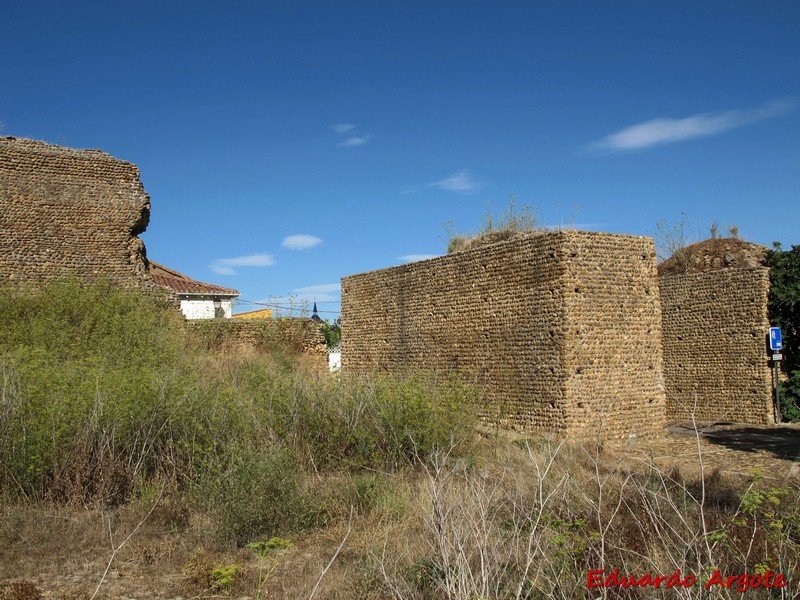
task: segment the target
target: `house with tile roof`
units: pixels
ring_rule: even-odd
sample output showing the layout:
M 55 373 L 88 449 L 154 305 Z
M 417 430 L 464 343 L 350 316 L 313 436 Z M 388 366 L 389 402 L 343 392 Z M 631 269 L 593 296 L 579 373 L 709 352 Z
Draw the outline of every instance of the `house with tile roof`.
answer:
M 231 318 L 233 303 L 240 294 L 237 290 L 195 280 L 181 273 L 153 261 L 149 260 L 148 273 L 154 282 L 169 289 L 179 300 L 181 309 L 187 319 L 200 319 Z

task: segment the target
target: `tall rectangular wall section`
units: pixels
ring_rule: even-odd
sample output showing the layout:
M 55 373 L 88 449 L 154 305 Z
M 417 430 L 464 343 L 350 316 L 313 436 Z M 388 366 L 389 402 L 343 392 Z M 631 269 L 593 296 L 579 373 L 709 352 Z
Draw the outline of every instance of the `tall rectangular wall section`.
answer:
M 37 283 L 67 276 L 88 280 L 106 278 L 130 285 L 151 286 L 147 275 L 144 243 L 136 236 L 145 230 L 149 219 L 150 201 L 140 181 L 138 167 L 96 150 L 77 150 L 26 139 L 0 136 L 0 284 Z
M 665 378 L 667 397 L 667 413 L 669 421 L 688 421 L 693 417 L 700 422 L 726 421 L 765 424 L 774 423 L 771 393 L 771 376 L 766 349 L 766 335 L 768 331 L 767 303 L 770 283 L 768 268 L 759 267 L 747 269 L 731 268 L 704 272 L 661 276 L 660 283 L 663 312 Z
M 623 438 L 635 435 L 662 434 L 666 425 L 666 399 L 663 382 L 662 318 L 653 238 L 602 233 L 568 232 L 567 279 L 564 283 L 566 304 L 564 317 L 568 336 L 564 364 L 573 429 L 594 430 L 601 424 L 607 438 Z
M 600 427 L 603 437 L 614 438 L 660 433 L 664 425 L 665 401 L 661 380 L 661 317 L 652 239 L 646 238 L 586 232 L 561 231 L 526 234 L 507 241 L 433 259 L 344 278 L 342 282 L 342 367 L 344 371 L 411 370 L 458 371 L 485 389 L 490 403 L 485 414 L 507 425 L 529 430 L 593 434 Z

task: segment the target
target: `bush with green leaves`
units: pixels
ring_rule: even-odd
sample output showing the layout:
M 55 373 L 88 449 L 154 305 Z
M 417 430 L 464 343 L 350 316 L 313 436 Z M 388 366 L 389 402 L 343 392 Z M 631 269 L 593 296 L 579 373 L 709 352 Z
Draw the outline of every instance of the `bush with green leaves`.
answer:
M 780 244 L 776 242 L 773 250 L 767 252 L 766 263 L 770 270 L 769 318 L 771 325 L 781 327 L 783 337 L 784 355 L 782 367 L 788 378 L 781 386 L 781 407 L 783 419 L 800 422 L 800 246 L 792 246 L 791 250 L 784 250 Z
M 475 433 L 478 399 L 474 389 L 455 378 L 437 378 L 434 374 L 404 375 L 384 375 L 365 377 L 320 378 L 294 377 L 287 383 L 268 379 L 254 389 L 258 397 L 263 398 L 261 422 L 268 426 L 272 435 L 292 445 L 300 456 L 307 457 L 314 468 L 360 468 L 393 469 L 426 460 L 437 452 L 453 447 L 453 453 L 469 452 Z
M 331 322 L 325 321 L 322 325 L 322 332 L 325 338 L 327 347 L 331 349 L 338 348 L 341 342 L 341 318 L 336 318 Z
M 233 541 L 239 546 L 263 537 L 273 537 L 315 525 L 321 517 L 318 513 L 315 502 L 304 485 L 299 466 L 292 453 L 274 445 L 260 448 L 243 446 L 237 450 L 230 449 L 223 455 L 212 456 L 200 475 L 193 491 L 197 504 L 214 517 L 212 532 L 217 539 Z
M 187 339 L 185 322 L 177 309 L 162 300 L 104 283 L 91 286 L 69 281 L 34 291 L 6 290 L 0 298 L 0 492 L 9 498 L 50 499 L 61 502 L 119 504 L 131 498 L 136 490 L 155 483 L 192 491 L 202 490 L 208 506 L 216 505 L 221 529 L 240 541 L 248 523 L 261 523 L 266 530 L 279 521 L 300 526 L 318 509 L 305 507 L 303 486 L 287 474 L 327 470 L 394 469 L 424 460 L 445 448 L 469 453 L 477 419 L 477 393 L 457 379 L 425 375 L 332 378 L 302 370 L 288 347 L 285 352 L 243 353 L 216 350 Z M 283 483 L 277 488 L 266 487 L 257 474 L 260 470 Z M 250 516 L 261 512 L 271 501 L 277 504 L 272 515 Z
M 160 456 L 170 451 L 171 429 L 164 427 L 178 410 L 190 384 L 184 372 L 182 318 L 164 300 L 104 283 L 88 286 L 66 281 L 32 292 L 7 290 L 0 295 L 0 373 L 2 388 L 0 423 L 0 488 L 6 493 L 36 498 L 46 497 L 86 501 L 96 499 L 113 503 L 127 499 L 134 478 L 156 472 L 163 466 Z

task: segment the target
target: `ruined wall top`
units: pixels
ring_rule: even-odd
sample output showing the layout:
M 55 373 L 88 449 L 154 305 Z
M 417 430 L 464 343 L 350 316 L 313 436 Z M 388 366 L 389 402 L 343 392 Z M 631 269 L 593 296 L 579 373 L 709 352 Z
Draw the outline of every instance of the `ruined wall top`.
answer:
M 669 258 L 661 263 L 658 267 L 659 276 L 667 276 L 688 273 L 699 273 L 729 268 L 740 269 L 749 269 L 763 267 L 767 248 L 760 245 L 744 241 L 738 238 L 731 237 L 727 238 L 713 238 L 699 242 L 678 250 Z
M 78 150 L 27 139 L 0 136 L 0 283 L 36 283 L 67 276 L 75 276 L 86 280 L 110 278 L 120 282 L 151 287 L 147 274 L 144 243 L 136 236 L 145 230 L 149 221 L 150 201 L 139 179 L 139 170 L 134 164 L 117 159 L 99 150 Z

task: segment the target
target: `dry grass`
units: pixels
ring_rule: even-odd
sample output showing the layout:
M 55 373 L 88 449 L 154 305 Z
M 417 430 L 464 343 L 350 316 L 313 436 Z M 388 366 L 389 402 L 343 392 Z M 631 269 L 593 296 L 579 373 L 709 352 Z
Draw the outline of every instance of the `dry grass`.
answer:
M 493 431 L 481 438 L 476 431 L 477 394 L 457 380 L 432 374 L 392 378 L 324 378 L 305 372 L 288 354 L 225 356 L 187 346 L 181 328 L 137 297 L 120 297 L 125 310 L 103 289 L 81 291 L 73 286 L 37 299 L 2 299 L 0 310 L 0 498 L 0 598 L 333 598 L 486 599 L 584 598 L 589 569 L 668 575 L 676 569 L 704 578 L 712 566 L 731 574 L 780 571 L 797 586 L 800 531 L 800 490 L 788 482 L 773 482 L 742 469 L 722 474 L 711 463 L 725 454 L 708 456 L 699 440 L 688 439 L 692 470 L 669 468 L 651 454 L 625 447 L 612 452 L 592 441 L 564 443 L 547 439 L 515 440 Z M 274 538 L 291 539 L 291 548 L 275 544 L 261 557 L 247 545 Z M 622 597 L 676 597 L 674 591 L 631 588 Z M 716 590 L 706 597 L 737 597 L 738 592 Z M 697 597 L 696 588 L 682 591 L 684 597 Z
M 725 457 L 703 459 L 691 476 L 659 467 L 642 451 L 637 462 L 593 444 L 571 444 L 545 440 L 515 441 L 500 438 L 487 443 L 470 458 L 440 455 L 423 466 L 390 473 L 329 473 L 316 475 L 312 491 L 327 507 L 327 525 L 287 534 L 294 546 L 274 557 L 275 569 L 261 591 L 262 598 L 344 598 L 528 598 L 585 598 L 588 569 L 619 569 L 620 573 L 669 575 L 677 569 L 703 578 L 713 565 L 726 574 L 754 573 L 764 567 L 784 574 L 793 581 L 783 595 L 767 596 L 763 590 L 749 590 L 747 598 L 796 597 L 800 564 L 800 489 L 790 484 L 780 485 L 715 469 Z M 247 547 L 237 547 L 210 534 L 215 517 L 183 501 L 178 493 L 167 493 L 155 503 L 153 491 L 113 511 L 37 504 L 4 506 L 0 539 L 0 598 L 36 598 L 37 590 L 49 598 L 91 598 L 102 577 L 114 548 L 140 525 L 128 543 L 119 550 L 96 597 L 167 598 L 258 597 L 259 558 Z M 682 590 L 619 588 L 611 597 L 740 598 L 741 592 L 717 589 L 701 597 L 701 584 Z M 239 567 L 229 586 L 215 585 L 213 570 L 232 565 Z

